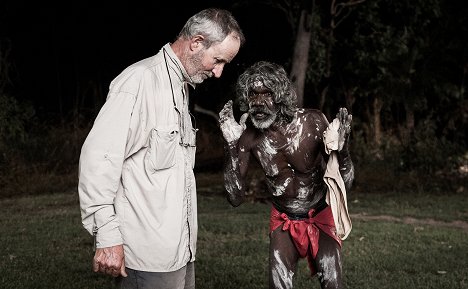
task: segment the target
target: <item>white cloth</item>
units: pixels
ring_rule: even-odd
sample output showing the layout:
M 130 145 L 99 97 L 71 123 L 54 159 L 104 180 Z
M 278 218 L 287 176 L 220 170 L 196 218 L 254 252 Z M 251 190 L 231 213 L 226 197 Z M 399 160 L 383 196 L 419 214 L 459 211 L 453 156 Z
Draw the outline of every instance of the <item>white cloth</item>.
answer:
M 80 156 L 78 189 L 83 227 L 95 237 L 96 247 L 101 248 L 124 244 L 126 266 L 132 269 L 153 272 L 167 272 L 176 271 L 195 259 L 197 234 L 197 208 L 195 180 L 193 170 L 195 154 L 195 146 L 180 145 L 181 138 L 195 140 L 195 131 L 191 129 L 192 124 L 188 110 L 188 95 L 185 87 L 189 77 L 168 43 L 156 55 L 138 62 L 128 67 L 112 81 L 106 102 L 101 109 L 88 136 L 83 145 Z
M 339 138 L 338 130 L 340 126 L 339 120 L 335 118 L 324 133 L 323 137 L 326 153 L 330 155 L 324 176 L 324 180 L 328 188 L 326 199 L 331 208 L 338 236 L 343 240 L 347 238 L 352 228 L 352 225 L 348 210 L 346 188 L 342 177 L 340 173 L 337 153 L 338 145 L 338 136 Z

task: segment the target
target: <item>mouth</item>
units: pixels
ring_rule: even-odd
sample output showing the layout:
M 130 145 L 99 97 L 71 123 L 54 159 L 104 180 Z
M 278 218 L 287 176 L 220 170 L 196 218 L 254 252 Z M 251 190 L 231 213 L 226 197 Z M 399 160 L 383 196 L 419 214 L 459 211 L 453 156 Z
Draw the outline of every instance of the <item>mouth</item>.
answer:
M 270 114 L 263 111 L 252 111 L 251 110 L 250 115 L 253 117 L 258 120 L 261 120 L 267 118 Z
M 256 119 L 264 119 L 266 116 L 266 114 L 264 113 L 255 113 L 254 116 Z

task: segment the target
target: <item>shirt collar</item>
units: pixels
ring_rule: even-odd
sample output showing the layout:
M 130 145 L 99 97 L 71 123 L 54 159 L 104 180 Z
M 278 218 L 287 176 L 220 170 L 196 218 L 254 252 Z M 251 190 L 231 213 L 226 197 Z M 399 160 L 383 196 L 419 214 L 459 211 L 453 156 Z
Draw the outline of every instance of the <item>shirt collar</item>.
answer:
M 186 83 L 192 86 L 194 89 L 196 85 L 192 81 L 186 70 L 172 49 L 169 42 L 163 46 L 163 51 L 164 49 L 167 53 L 168 59 L 167 58 L 168 65 L 176 74 L 182 82 Z

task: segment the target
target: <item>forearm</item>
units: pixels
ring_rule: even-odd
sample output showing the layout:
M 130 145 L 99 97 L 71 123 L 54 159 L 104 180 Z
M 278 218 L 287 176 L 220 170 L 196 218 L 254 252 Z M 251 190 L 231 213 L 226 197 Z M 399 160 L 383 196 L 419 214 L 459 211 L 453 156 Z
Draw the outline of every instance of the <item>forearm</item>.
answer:
M 349 153 L 349 137 L 351 130 L 352 115 L 348 114 L 346 108 L 340 108 L 339 112 L 334 120 L 328 126 L 323 135 L 323 139 L 326 153 L 328 154 L 332 151 L 337 151 L 339 170 L 345 186 L 346 190 L 349 191 L 354 180 L 354 166 Z
M 95 243 L 97 248 L 113 246 L 122 243 L 119 227 L 119 221 L 115 213 L 114 202 L 118 185 L 118 181 L 120 174 L 119 165 L 113 166 L 120 161 L 99 161 L 98 157 L 103 154 L 93 153 L 84 148 L 80 159 L 79 182 L 78 188 L 81 211 L 82 223 L 86 230 L 96 238 Z M 105 167 L 105 171 L 101 170 Z
M 245 188 L 240 171 L 240 167 L 236 144 L 229 144 L 225 141 L 224 150 L 224 157 L 225 155 L 224 164 L 224 185 L 227 192 L 227 197 L 229 202 L 232 206 L 236 207 L 243 203 L 245 199 Z
M 339 170 L 344 182 L 347 191 L 349 191 L 350 190 L 354 180 L 354 165 L 351 158 L 347 145 L 342 149 L 342 150 L 338 152 L 338 156 Z
M 108 247 L 121 244 L 122 240 L 119 228 L 119 221 L 115 213 L 114 202 L 120 182 L 131 118 L 134 105 L 134 99 L 123 94 L 110 94 L 94 123 L 82 147 L 79 162 L 79 175 L 78 188 L 82 221 L 83 225 L 87 231 L 95 236 L 97 248 Z
M 243 184 L 243 176 L 241 172 L 241 166 L 239 157 L 238 144 L 242 134 L 246 128 L 246 124 L 245 123 L 248 117 L 248 113 L 243 113 L 238 124 L 235 120 L 232 107 L 233 101 L 229 100 L 224 106 L 219 114 L 220 118 L 220 128 L 222 132 L 224 140 L 224 154 L 225 158 L 224 163 L 224 185 L 227 192 L 227 196 L 228 200 L 232 206 L 238 206 L 245 200 L 245 188 Z

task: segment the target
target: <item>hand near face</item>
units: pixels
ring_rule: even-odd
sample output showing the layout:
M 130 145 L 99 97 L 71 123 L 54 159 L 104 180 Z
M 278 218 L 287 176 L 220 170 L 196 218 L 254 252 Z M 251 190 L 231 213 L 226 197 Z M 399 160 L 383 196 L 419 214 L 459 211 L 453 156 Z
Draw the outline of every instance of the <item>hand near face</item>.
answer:
M 225 140 L 230 144 L 236 143 L 239 139 L 246 127 L 245 123 L 248 117 L 248 113 L 244 113 L 241 117 L 239 123 L 235 120 L 233 110 L 233 101 L 229 100 L 224 106 L 222 110 L 220 111 L 219 116 L 219 122 L 222 133 Z

